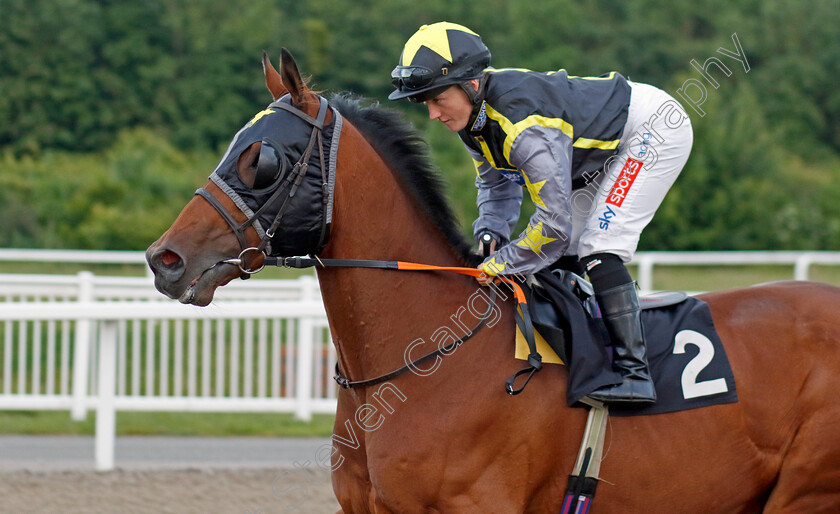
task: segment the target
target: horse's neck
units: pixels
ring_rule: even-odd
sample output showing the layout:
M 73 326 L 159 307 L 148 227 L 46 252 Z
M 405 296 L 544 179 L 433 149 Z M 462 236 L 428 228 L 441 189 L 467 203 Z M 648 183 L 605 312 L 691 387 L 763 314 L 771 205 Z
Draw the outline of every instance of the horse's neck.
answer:
M 379 155 L 352 125 L 345 123 L 338 154 L 332 232 L 330 243 L 323 254 L 331 257 L 356 258 L 386 260 L 409 260 L 431 264 L 457 266 L 463 265 L 440 231 L 418 207 L 415 202 L 404 189 Z
M 473 279 L 448 273 L 358 269 L 326 269 L 318 271 L 324 301 L 343 371 L 353 380 L 364 379 L 387 372 L 402 365 L 404 349 L 418 338 L 426 338 L 449 318 L 477 287 Z M 441 233 L 401 186 L 386 165 L 355 128 L 346 123 L 338 153 L 331 241 L 322 253 L 322 257 L 409 261 L 446 266 L 463 266 Z

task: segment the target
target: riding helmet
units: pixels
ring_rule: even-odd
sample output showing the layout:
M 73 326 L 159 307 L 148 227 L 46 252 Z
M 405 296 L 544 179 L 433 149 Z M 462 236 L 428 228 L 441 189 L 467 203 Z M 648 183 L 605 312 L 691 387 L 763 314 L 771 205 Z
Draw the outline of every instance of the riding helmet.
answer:
M 450 86 L 481 78 L 485 69 L 489 66 L 491 54 L 479 35 L 464 26 L 447 22 L 439 22 L 429 25 L 423 25 L 405 44 L 398 65 L 391 73 L 392 83 L 396 89 L 387 97 L 392 100 L 407 98 L 414 102 L 423 102 L 438 95 Z

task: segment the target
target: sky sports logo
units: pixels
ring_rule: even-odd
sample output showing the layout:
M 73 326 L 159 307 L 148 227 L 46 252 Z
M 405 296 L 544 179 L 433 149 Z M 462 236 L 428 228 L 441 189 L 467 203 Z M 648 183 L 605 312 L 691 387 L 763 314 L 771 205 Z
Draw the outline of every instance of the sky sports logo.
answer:
M 610 191 L 609 196 L 606 202 L 620 208 L 631 187 L 642 168 L 642 162 L 628 158 L 618 178 Z

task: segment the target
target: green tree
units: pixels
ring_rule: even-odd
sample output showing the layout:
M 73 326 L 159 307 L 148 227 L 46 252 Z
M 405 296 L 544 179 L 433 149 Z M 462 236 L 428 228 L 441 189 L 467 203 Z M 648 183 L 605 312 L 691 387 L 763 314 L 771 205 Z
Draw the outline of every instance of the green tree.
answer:
M 0 167 L 0 221 L 5 228 L 2 245 L 143 247 L 148 235 L 121 234 L 119 228 L 131 219 L 159 228 L 159 219 L 142 210 L 158 208 L 147 201 L 146 188 L 170 204 L 173 216 L 211 168 L 236 130 L 269 101 L 258 60 L 265 49 L 277 64 L 282 45 L 291 50 L 317 90 L 355 92 L 402 111 L 427 136 L 467 234 L 475 212 L 472 164 L 455 136 L 428 120 L 422 106 L 384 100 L 391 89 L 389 77 L 405 41 L 421 24 L 444 20 L 465 24 L 481 34 L 492 50 L 494 66 L 547 70 L 565 68 L 573 75 L 597 75 L 614 69 L 636 81 L 650 83 L 674 94 L 687 77 L 700 77 L 689 63 L 716 56 L 732 67 L 732 77 L 714 70 L 721 86 L 710 90 L 704 119 L 694 117 L 695 143 L 689 163 L 641 241 L 644 249 L 833 248 L 838 244 L 837 174 L 840 163 L 840 13 L 835 0 L 744 0 L 740 1 L 586 0 L 452 2 L 448 0 L 360 0 L 353 3 L 256 0 L 249 2 L 166 0 L 1 0 L 0 11 Z M 732 47 L 731 34 L 737 33 L 751 67 L 748 73 L 716 50 Z M 197 175 L 176 173 L 185 167 Z

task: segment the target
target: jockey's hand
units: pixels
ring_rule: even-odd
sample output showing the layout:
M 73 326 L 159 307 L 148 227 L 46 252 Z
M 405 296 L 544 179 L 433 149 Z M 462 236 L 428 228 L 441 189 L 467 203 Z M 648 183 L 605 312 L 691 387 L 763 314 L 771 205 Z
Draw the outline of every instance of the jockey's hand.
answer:
M 495 238 L 494 239 L 491 233 L 485 232 L 479 239 L 478 253 L 485 258 L 495 253 L 497 246 L 497 242 Z
M 481 265 L 479 265 L 477 269 L 482 270 L 482 273 L 476 277 L 477 282 L 482 286 L 490 286 L 497 277 L 491 276 L 483 272 Z
M 485 231 L 479 238 L 478 254 L 486 258 L 494 254 L 496 251 L 498 243 L 491 233 Z M 491 276 L 484 272 L 480 264 L 477 268 L 483 272 L 480 275 L 476 277 L 477 282 L 482 286 L 487 286 L 491 285 L 496 277 Z

